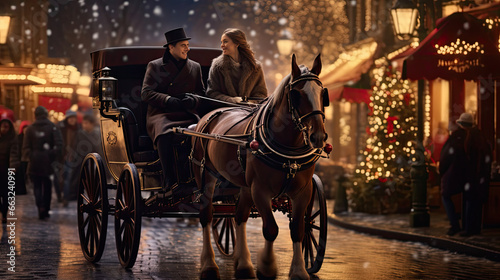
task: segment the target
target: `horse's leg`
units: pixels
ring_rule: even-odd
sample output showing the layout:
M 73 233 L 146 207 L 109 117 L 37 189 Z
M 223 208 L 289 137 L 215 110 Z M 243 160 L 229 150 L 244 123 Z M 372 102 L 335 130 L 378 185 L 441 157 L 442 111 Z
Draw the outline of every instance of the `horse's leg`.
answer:
M 204 175 L 205 179 L 205 188 L 203 196 L 201 198 L 200 215 L 199 213 L 200 220 L 203 230 L 203 247 L 201 255 L 201 272 L 200 279 L 220 279 L 219 269 L 215 261 L 215 257 L 213 248 L 211 242 L 211 233 L 213 213 L 213 208 L 212 201 L 216 180 L 215 178 L 211 176 L 207 171 Z
M 253 266 L 251 261 L 250 252 L 247 245 L 246 232 L 246 226 L 247 222 L 250 212 L 253 203 L 251 195 L 250 188 L 245 187 L 241 189 L 238 203 L 235 216 L 236 228 L 236 241 L 233 258 L 234 260 L 235 274 L 235 278 L 242 279 L 255 278 L 255 274 Z
M 290 223 L 290 229 L 291 237 L 293 244 L 293 256 L 289 274 L 289 279 L 310 279 L 308 274 L 305 268 L 305 263 L 304 258 L 302 252 L 302 242 L 304 235 L 305 230 L 304 217 L 306 209 L 310 201 L 311 193 L 309 188 L 305 188 L 305 190 L 309 190 L 307 193 L 303 192 L 299 195 L 295 196 L 292 200 L 292 220 Z
M 277 277 L 277 268 L 276 261 L 273 250 L 273 245 L 274 241 L 278 235 L 279 229 L 272 212 L 271 203 L 273 195 L 267 191 L 261 189 L 257 189 L 252 185 L 252 194 L 253 200 L 262 218 L 263 225 L 262 228 L 265 241 L 264 248 L 259 253 L 257 260 L 257 272 L 259 278 L 267 278 L 271 279 Z

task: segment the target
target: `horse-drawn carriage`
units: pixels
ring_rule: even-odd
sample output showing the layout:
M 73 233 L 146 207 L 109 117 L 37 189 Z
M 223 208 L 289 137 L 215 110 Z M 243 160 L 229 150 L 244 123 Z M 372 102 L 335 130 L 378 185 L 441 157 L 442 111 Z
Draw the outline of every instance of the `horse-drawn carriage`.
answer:
M 81 246 L 85 258 L 91 262 L 98 262 L 103 254 L 107 234 L 108 216 L 114 219 L 115 238 L 118 257 L 122 266 L 128 268 L 134 265 L 137 255 L 140 241 L 142 217 L 198 217 L 202 204 L 203 188 L 198 187 L 190 164 L 193 156 L 192 148 L 192 138 L 199 138 L 208 141 L 219 141 L 251 151 L 249 141 L 202 132 L 196 132 L 179 128 L 176 134 L 179 138 L 175 145 L 175 158 L 178 184 L 193 189 L 190 195 L 181 197 L 163 193 L 161 183 L 161 167 L 157 153 L 145 129 L 147 105 L 141 101 L 141 86 L 148 62 L 162 56 L 165 49 L 157 47 L 122 47 L 104 49 L 92 53 L 93 83 L 91 93 L 93 100 L 93 109 L 99 111 L 103 154 L 92 153 L 86 156 L 81 167 L 78 194 L 78 228 Z M 303 258 L 308 273 L 316 273 L 321 267 L 325 251 L 327 232 L 327 212 L 322 183 L 315 174 L 312 178 L 312 194 L 303 217 L 305 224 L 302 246 Z M 235 212 L 239 198 L 239 189 L 219 175 L 212 199 L 213 219 L 211 226 L 215 244 L 222 255 L 233 256 L 237 237 L 236 233 Z M 192 48 L 189 54 L 189 58 L 200 63 L 205 85 L 212 59 L 221 54 L 219 50 L 203 48 Z M 292 202 L 285 193 L 272 199 L 272 209 L 288 215 L 292 219 Z M 256 207 L 252 205 L 249 217 L 258 217 L 259 213 Z M 260 105 L 247 105 L 248 111 L 255 111 Z M 204 101 L 206 106 L 219 106 L 216 102 Z M 319 157 L 317 149 L 313 149 L 315 160 Z M 210 110 L 206 108 L 201 111 L 205 113 Z M 288 168 L 293 169 L 291 163 Z

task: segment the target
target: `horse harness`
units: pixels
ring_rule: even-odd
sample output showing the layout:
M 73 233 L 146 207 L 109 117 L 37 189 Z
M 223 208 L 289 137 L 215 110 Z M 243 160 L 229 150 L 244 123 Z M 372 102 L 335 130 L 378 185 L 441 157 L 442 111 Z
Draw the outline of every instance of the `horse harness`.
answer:
M 246 155 L 245 150 L 250 148 L 253 155 L 270 167 L 285 172 L 285 179 L 278 196 L 287 192 L 290 185 L 297 172 L 307 169 L 314 165 L 319 158 L 322 157 L 322 149 L 318 148 L 314 148 L 309 145 L 308 127 L 302 123 L 307 118 L 317 115 L 321 115 L 325 119 L 324 111 L 319 110 L 315 110 L 303 115 L 302 116 L 291 100 L 290 93 L 294 90 L 294 86 L 298 83 L 304 81 L 315 81 L 322 87 L 319 77 L 311 72 L 300 77 L 288 85 L 290 92 L 287 96 L 289 108 L 293 121 L 297 129 L 303 133 L 305 146 L 298 148 L 294 148 L 283 145 L 273 140 L 269 135 L 269 122 L 272 114 L 271 101 L 270 99 L 257 110 L 251 110 L 247 116 L 231 126 L 227 131 L 243 121 L 250 118 L 243 134 L 237 135 L 225 135 L 223 136 L 236 139 L 247 138 L 246 145 L 238 144 L 237 156 L 244 173 L 246 168 Z M 202 159 L 198 160 L 194 158 L 194 144 L 191 151 L 190 160 L 201 168 L 202 187 L 204 191 L 204 178 L 203 174 L 205 169 L 217 178 L 221 177 L 218 173 L 205 166 L 205 162 L 208 140 L 202 147 L 204 155 Z M 203 133 L 206 128 L 211 122 L 224 113 L 233 110 L 241 108 L 237 107 L 235 108 L 226 108 L 214 112 L 208 118 L 199 131 Z M 225 142 L 219 136 L 214 135 L 213 140 Z M 325 99 L 325 89 L 323 89 L 323 99 Z M 256 142 L 258 145 L 251 145 Z

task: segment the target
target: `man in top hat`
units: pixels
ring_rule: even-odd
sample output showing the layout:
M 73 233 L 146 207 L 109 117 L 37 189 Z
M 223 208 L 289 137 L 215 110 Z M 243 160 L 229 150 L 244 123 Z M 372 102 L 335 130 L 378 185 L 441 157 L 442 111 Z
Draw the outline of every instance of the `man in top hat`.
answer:
M 176 165 L 174 167 L 173 134 L 172 127 L 185 127 L 198 121 L 198 117 L 194 111 L 198 104 L 198 99 L 185 94 L 189 93 L 204 95 L 205 88 L 202 79 L 202 74 L 200 64 L 191 60 L 187 56 L 189 49 L 189 38 L 182 27 L 165 32 L 166 42 L 164 46 L 166 50 L 163 57 L 149 62 L 144 78 L 141 96 L 143 101 L 148 103 L 146 126 L 149 135 L 152 139 L 159 155 L 163 172 L 163 185 L 166 192 L 170 191 L 177 181 Z

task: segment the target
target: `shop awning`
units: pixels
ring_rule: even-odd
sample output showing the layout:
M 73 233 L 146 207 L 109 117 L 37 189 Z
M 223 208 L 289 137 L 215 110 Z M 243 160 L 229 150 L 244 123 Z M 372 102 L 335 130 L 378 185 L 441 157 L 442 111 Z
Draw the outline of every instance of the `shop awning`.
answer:
M 481 77 L 488 78 L 496 78 L 500 76 L 500 54 L 498 48 L 491 31 L 484 26 L 482 21 L 467 13 L 457 12 L 445 18 L 441 19 L 437 22 L 437 26 L 405 60 L 403 66 L 403 78 L 414 80 L 424 79 L 431 80 L 438 78 L 449 80 L 456 79 L 475 80 Z
M 352 84 L 360 80 L 362 74 L 366 73 L 370 68 L 373 62 L 373 57 L 376 51 L 378 44 L 373 38 L 368 38 L 346 48 L 346 51 L 339 55 L 339 58 L 332 64 L 323 68 L 320 78 L 324 87 L 328 88 L 331 92 L 346 84 Z

